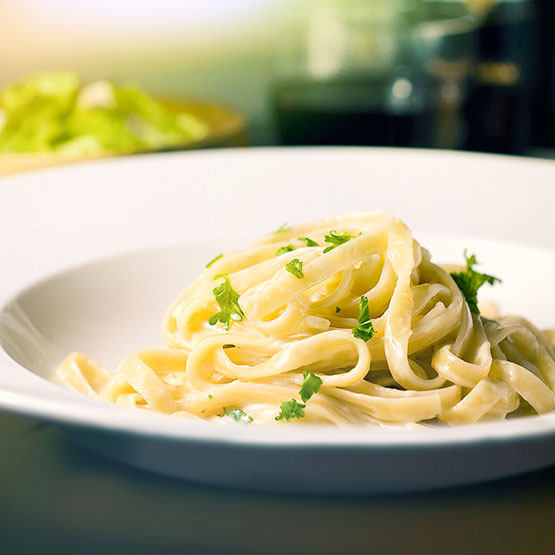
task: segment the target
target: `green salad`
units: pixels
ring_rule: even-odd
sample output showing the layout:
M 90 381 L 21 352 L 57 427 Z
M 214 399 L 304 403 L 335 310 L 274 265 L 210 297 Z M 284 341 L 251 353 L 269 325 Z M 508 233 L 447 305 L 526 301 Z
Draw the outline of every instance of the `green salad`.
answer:
M 24 153 L 59 152 L 79 155 L 99 153 L 105 151 L 129 151 L 158 149 L 175 146 L 203 139 L 208 135 L 207 125 L 189 113 L 178 113 L 133 85 L 120 85 L 103 79 L 84 86 L 76 73 L 68 71 L 38 73 L 5 88 L 0 94 L 0 152 Z

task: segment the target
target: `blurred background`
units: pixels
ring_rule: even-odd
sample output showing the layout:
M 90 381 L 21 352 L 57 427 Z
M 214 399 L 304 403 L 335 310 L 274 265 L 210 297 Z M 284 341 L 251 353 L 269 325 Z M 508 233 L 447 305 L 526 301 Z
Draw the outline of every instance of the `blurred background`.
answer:
M 340 144 L 433 147 L 504 153 L 555 156 L 555 0 L 183 0 L 85 1 L 57 0 L 0 0 L 0 89 L 40 70 L 74 70 L 85 83 L 105 78 L 134 83 L 152 95 L 214 103 L 245 117 L 231 132 L 237 135 L 235 144 L 263 145 Z

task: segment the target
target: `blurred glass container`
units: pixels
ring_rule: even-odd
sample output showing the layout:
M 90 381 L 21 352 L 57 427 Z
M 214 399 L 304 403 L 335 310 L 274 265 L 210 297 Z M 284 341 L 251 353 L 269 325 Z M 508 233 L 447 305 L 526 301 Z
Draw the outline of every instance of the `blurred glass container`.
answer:
M 444 1 L 393 0 L 389 1 L 352 1 L 319 3 L 299 22 L 293 26 L 280 51 L 275 83 L 271 94 L 282 144 L 366 145 L 458 148 L 464 143 L 465 130 L 462 114 L 473 61 L 477 19 L 462 2 Z

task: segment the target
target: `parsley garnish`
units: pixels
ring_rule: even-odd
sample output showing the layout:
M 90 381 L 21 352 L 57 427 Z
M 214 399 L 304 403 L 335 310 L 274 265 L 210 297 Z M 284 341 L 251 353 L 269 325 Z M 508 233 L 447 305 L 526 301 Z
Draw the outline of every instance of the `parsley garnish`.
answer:
M 280 233 L 286 231 L 288 228 L 289 230 L 287 222 L 283 222 L 280 227 L 272 233 Z
M 238 302 L 239 294 L 232 288 L 228 274 L 219 274 L 215 279 L 223 278 L 224 282 L 212 290 L 221 311 L 209 317 L 209 324 L 214 325 L 219 321 L 223 323 L 226 331 L 229 330 L 232 321 L 242 321 L 244 314 Z
M 213 399 L 213 396 L 210 394 L 209 393 L 207 397 L 210 399 Z
M 341 311 L 341 308 L 338 306 L 335 307 L 335 312 L 338 313 Z
M 303 372 L 304 380 L 299 393 L 302 400 L 305 404 L 300 403 L 294 399 L 287 401 L 282 401 L 280 413 L 274 419 L 278 421 L 284 419 L 289 421 L 293 418 L 303 418 L 305 415 L 304 408 L 306 408 L 306 403 L 312 396 L 318 392 L 323 382 L 319 377 L 305 370 Z
M 205 268 L 210 268 L 213 264 L 224 256 L 223 254 L 220 254 L 218 255 L 206 264 Z
M 304 276 L 302 269 L 303 262 L 298 259 L 299 258 L 294 258 L 286 264 L 285 269 L 299 279 L 302 279 Z
M 302 386 L 300 390 L 300 396 L 303 402 L 307 402 L 319 389 L 323 382 L 319 377 L 311 373 L 304 369 L 303 373 L 304 381 Z
M 468 256 L 465 248 L 464 255 L 466 262 L 466 270 L 462 272 L 455 272 L 450 274 L 453 279 L 463 294 L 472 313 L 480 315 L 477 302 L 477 293 L 479 288 L 486 283 L 493 285 L 497 282 L 501 283 L 501 279 L 490 275 L 477 272 L 472 268 L 478 263 L 475 255 Z
M 290 245 L 283 246 L 279 248 L 276 252 L 275 256 L 279 256 L 285 253 L 295 250 L 296 247 L 292 246 L 294 245 L 289 244 Z
M 361 296 L 359 306 L 358 327 L 353 327 L 352 330 L 354 337 L 359 338 L 365 341 L 370 340 L 373 336 L 375 332 L 370 318 L 368 304 L 368 300 L 366 296 Z
M 291 401 L 281 401 L 281 409 L 279 415 L 274 418 L 278 421 L 285 419 L 289 421 L 293 418 L 303 418 L 305 415 L 304 409 L 306 405 L 299 403 L 294 399 L 289 400 Z
M 304 242 L 305 242 L 307 247 L 314 247 L 319 246 L 318 243 L 307 237 L 298 237 L 298 240 Z
M 288 245 L 280 247 L 276 252 L 276 256 L 280 256 L 282 254 L 296 250 L 296 248 L 299 248 L 291 244 L 288 244 Z M 318 243 L 307 237 L 299 237 L 298 240 L 301 241 L 305 242 L 307 247 L 310 247 L 319 246 Z
M 338 232 L 332 229 L 329 234 L 324 237 L 326 243 L 333 243 L 324 249 L 323 253 L 326 253 L 335 248 L 345 243 L 355 237 L 346 232 Z
M 223 407 L 224 412 L 224 416 L 228 416 L 232 421 L 248 424 L 252 422 L 253 418 L 246 414 L 243 410 L 239 409 L 230 409 Z

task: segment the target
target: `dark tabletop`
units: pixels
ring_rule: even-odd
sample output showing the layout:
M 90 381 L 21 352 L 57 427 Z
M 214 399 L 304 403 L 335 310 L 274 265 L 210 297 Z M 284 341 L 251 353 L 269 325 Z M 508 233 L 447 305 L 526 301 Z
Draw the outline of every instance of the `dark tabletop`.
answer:
M 148 473 L 105 460 L 75 445 L 57 426 L 14 416 L 0 415 L 0 554 L 87 553 L 243 553 L 339 553 L 393 553 L 498 554 L 517 553 L 530 554 L 555 553 L 555 468 L 491 483 L 423 493 L 350 497 L 288 496 L 213 488 Z

